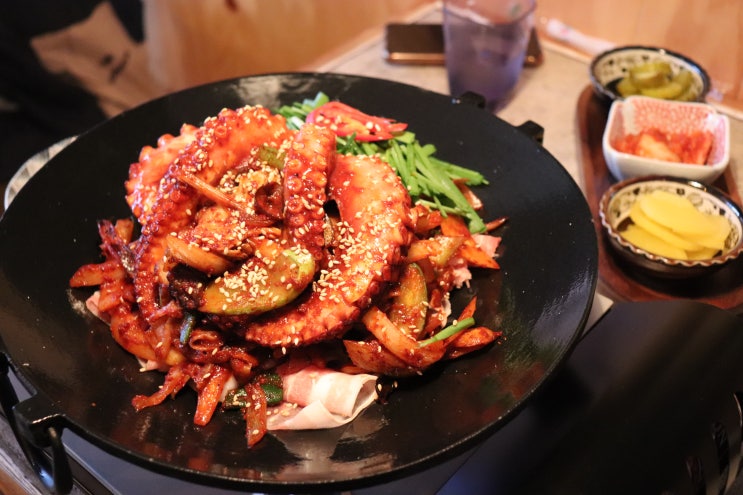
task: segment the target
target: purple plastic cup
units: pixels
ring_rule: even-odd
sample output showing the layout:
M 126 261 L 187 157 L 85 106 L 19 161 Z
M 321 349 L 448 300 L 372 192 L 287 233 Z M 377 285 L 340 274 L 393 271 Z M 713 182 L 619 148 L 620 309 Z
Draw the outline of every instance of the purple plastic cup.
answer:
M 531 31 L 534 25 L 535 0 L 482 0 L 478 1 L 446 0 L 444 4 L 444 30 L 446 65 L 451 96 L 458 97 L 469 91 L 483 96 L 490 111 L 500 110 L 509 99 L 521 73 Z

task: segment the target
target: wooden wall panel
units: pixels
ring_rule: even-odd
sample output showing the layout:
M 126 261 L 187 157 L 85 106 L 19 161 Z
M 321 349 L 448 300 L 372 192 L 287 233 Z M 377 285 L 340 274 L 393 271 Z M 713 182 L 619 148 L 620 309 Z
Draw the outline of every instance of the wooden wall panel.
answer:
M 736 105 L 743 102 L 743 3 L 739 0 L 581 0 L 538 0 L 538 14 L 544 18 L 556 18 L 582 32 L 620 44 L 643 44 L 661 46 L 685 54 L 705 67 L 713 80 L 713 87 Z
M 386 22 L 403 18 L 431 0 L 151 0 L 143 3 L 151 71 L 164 91 L 171 91 L 197 84 L 238 76 L 269 72 L 297 70 L 359 36 L 369 29 L 379 30 Z
M 337 52 L 338 48 L 391 20 L 399 20 L 423 5 L 437 2 L 429 0 L 222 0 L 205 2 L 201 0 L 145 1 L 145 16 L 153 71 L 163 87 L 169 90 L 233 76 L 264 72 L 301 69 L 316 60 Z M 698 61 L 710 73 L 716 93 L 734 101 L 736 106 L 743 106 L 743 0 L 538 0 L 537 14 L 541 18 L 556 18 L 582 32 L 620 44 L 643 44 L 661 46 L 680 52 Z

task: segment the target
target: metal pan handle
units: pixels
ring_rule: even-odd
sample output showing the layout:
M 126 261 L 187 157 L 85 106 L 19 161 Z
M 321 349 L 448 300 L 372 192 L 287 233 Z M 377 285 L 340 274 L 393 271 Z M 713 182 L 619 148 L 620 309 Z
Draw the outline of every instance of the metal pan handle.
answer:
M 540 144 L 543 144 L 544 134 L 544 128 L 536 122 L 529 120 L 527 120 L 520 125 L 515 127 L 520 131 L 526 135 Z
M 59 423 L 61 416 L 48 410 L 48 404 L 43 404 L 34 397 L 20 403 L 10 380 L 8 358 L 0 351 L 0 406 L 9 423 L 14 435 L 31 466 L 43 484 L 54 493 L 67 494 L 72 490 L 73 480 L 68 459 L 62 440 L 62 427 Z M 49 448 L 51 460 L 45 449 Z M 29 420 L 30 416 L 36 419 Z

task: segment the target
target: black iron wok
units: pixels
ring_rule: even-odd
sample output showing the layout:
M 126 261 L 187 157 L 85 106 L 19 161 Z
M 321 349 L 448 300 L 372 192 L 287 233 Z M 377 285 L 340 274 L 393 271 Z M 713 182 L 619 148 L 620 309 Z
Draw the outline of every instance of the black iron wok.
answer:
M 597 274 L 597 244 L 591 214 L 581 192 L 564 168 L 531 137 L 483 110 L 439 94 L 388 81 L 342 75 L 296 73 L 242 78 L 198 87 L 158 99 L 120 115 L 80 136 L 39 171 L 18 194 L 0 221 L 0 369 L 12 368 L 33 396 L 14 406 L 11 416 L 21 441 L 45 474 L 44 457 L 37 455 L 38 446 L 51 448 L 59 476 L 64 470 L 64 448 L 58 438 L 66 428 L 117 456 L 161 473 L 204 484 L 261 491 L 303 491 L 351 489 L 394 480 L 458 455 L 497 430 L 514 415 L 565 359 L 582 332 L 593 297 Z M 141 373 L 137 362 L 113 342 L 107 328 L 81 308 L 87 292 L 68 289 L 68 279 L 78 266 L 99 260 L 96 220 L 129 216 L 122 184 L 141 147 L 167 132 L 177 134 L 183 122 L 198 124 L 224 107 L 260 104 L 271 108 L 314 96 L 320 91 L 369 113 L 405 121 L 423 143 L 435 143 L 442 158 L 481 171 L 491 183 L 477 191 L 485 202 L 484 219 L 508 216 L 499 253 L 500 272 L 477 272 L 471 287 L 452 300 L 456 308 L 476 293 L 481 304 L 475 316 L 483 324 L 503 331 L 504 339 L 486 350 L 440 366 L 422 378 L 403 383 L 386 404 L 375 404 L 349 425 L 332 430 L 273 433 L 252 450 L 246 449 L 240 414 L 219 414 L 203 429 L 191 424 L 196 395 L 186 392 L 160 406 L 136 413 L 129 403 L 134 394 L 153 392 L 163 378 L 156 373 Z M 4 407 L 8 410 L 18 399 L 2 386 Z

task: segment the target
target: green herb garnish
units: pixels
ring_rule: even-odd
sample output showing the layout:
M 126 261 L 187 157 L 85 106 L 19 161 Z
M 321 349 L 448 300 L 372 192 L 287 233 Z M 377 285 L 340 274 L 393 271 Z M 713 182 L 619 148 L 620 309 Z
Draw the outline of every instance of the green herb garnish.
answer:
M 470 231 L 474 233 L 486 232 L 486 226 L 482 219 L 469 203 L 456 185 L 456 181 L 460 181 L 469 186 L 484 185 L 488 183 L 482 174 L 476 171 L 450 163 L 435 157 L 436 147 L 431 144 L 422 145 L 411 131 L 404 131 L 392 139 L 373 142 L 356 142 L 353 135 L 343 138 L 337 137 L 337 148 L 339 153 L 350 154 L 378 155 L 393 167 L 408 190 L 413 202 L 423 204 L 444 214 L 456 214 L 466 219 Z M 329 101 L 328 96 L 321 92 L 313 99 L 308 99 L 278 108 L 277 113 L 285 117 L 290 128 L 297 129 L 302 126 L 310 112 Z
M 444 328 L 429 338 L 418 342 L 418 347 L 423 347 L 431 344 L 435 342 L 444 340 L 474 325 L 475 321 L 473 317 L 468 317 Z

